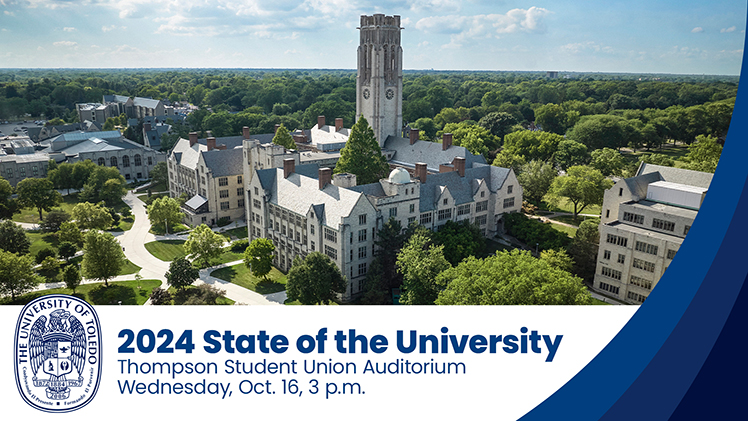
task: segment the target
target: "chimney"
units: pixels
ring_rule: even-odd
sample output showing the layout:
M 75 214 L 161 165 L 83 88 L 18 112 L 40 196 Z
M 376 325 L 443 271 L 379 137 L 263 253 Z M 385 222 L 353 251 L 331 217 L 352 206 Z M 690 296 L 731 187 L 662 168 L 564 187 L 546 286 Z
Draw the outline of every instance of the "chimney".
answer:
M 465 172 L 466 160 L 464 157 L 455 157 L 453 161 L 453 165 L 456 171 L 459 173 L 460 177 L 464 177 L 465 176 Z
M 421 183 L 426 183 L 427 177 L 427 164 L 425 163 L 416 163 L 415 166 L 415 173 L 416 177 L 420 179 Z
M 152 128 L 151 123 L 144 123 L 143 128 L 144 126 L 144 131 L 148 132 L 152 130 Z
M 440 164 L 439 167 L 439 173 L 455 172 L 455 167 L 451 164 Z
M 221 150 L 226 150 L 227 148 L 228 147 L 224 144 L 221 144 L 216 146 L 216 149 Z
M 277 134 L 277 131 L 280 126 L 280 124 L 275 124 L 274 129 L 274 134 Z
M 409 136 L 410 140 L 410 145 L 412 145 L 418 141 L 419 139 L 419 130 L 417 129 L 411 129 L 410 132 Z
M 194 146 L 198 141 L 198 133 L 196 132 L 190 132 L 189 135 L 190 147 Z
M 250 139 L 250 128 L 247 126 L 242 127 L 243 139 Z
M 330 183 L 332 178 L 332 170 L 329 168 L 320 168 L 318 171 L 319 187 L 320 191 L 324 189 L 326 185 Z
M 214 137 L 208 137 L 207 140 L 207 145 L 208 151 L 210 151 L 216 149 L 216 138 Z
M 445 151 L 451 147 L 453 138 L 452 133 L 444 133 L 442 137 L 442 147 L 443 151 Z
M 340 131 L 343 127 L 343 119 L 341 118 L 336 118 L 335 121 L 335 130 L 336 132 Z
M 357 182 L 356 183 L 356 178 L 355 174 L 341 173 L 333 176 L 332 184 L 339 187 L 348 188 L 355 187 Z
M 295 170 L 295 159 L 293 158 L 287 158 L 283 160 L 283 162 L 284 178 L 288 178 L 291 174 L 293 174 Z
M 318 115 L 318 120 L 317 124 L 319 130 L 320 129 L 325 125 L 325 116 L 320 115 L 319 117 Z

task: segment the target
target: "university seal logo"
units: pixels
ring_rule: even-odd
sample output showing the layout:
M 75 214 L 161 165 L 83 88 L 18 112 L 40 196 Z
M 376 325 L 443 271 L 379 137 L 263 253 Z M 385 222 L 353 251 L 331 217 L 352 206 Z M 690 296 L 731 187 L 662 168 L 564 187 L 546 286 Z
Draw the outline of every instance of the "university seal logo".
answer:
M 14 349 L 16 382 L 20 393 L 28 404 L 40 410 L 50 412 L 69 412 L 83 407 L 93 399 L 99 386 L 101 367 L 101 336 L 99 319 L 93 307 L 84 301 L 72 296 L 64 295 L 48 295 L 36 299 L 25 306 L 21 312 L 15 332 L 15 344 Z

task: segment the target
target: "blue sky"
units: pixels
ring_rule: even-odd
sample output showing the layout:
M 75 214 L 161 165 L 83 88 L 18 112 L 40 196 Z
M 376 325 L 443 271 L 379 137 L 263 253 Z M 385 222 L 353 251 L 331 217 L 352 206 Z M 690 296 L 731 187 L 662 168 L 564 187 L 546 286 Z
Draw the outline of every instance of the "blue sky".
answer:
M 705 74 L 739 74 L 745 36 L 746 8 L 745 0 L 715 1 L 627 0 L 600 1 L 376 0 L 241 0 L 0 0 L 0 67 L 26 67 L 131 68 L 136 67 L 355 68 L 359 15 L 376 13 L 397 14 L 403 18 L 404 69 L 467 70 L 515 70 Z

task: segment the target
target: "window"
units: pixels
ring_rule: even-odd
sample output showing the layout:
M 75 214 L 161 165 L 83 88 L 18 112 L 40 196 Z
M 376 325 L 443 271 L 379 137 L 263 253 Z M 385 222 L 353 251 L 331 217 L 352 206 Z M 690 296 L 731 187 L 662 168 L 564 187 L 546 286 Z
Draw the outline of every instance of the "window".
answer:
M 451 219 L 452 215 L 452 210 L 451 208 L 449 209 L 443 209 L 438 211 L 438 216 L 437 220 L 440 221 L 447 219 Z
M 130 160 L 129 156 L 123 156 L 122 159 L 122 166 L 125 167 L 125 168 L 130 166 Z
M 461 205 L 457 207 L 457 215 L 459 216 L 467 214 L 471 213 L 470 212 L 470 204 L 464 204 L 466 205 Z
M 658 229 L 669 231 L 674 231 L 675 225 L 673 222 L 670 222 L 658 219 L 653 219 L 652 226 L 653 228 Z
M 253 199 L 253 207 L 259 209 L 261 208 L 261 201 L 257 199 Z
M 243 198 L 238 200 L 238 207 L 242 208 L 245 207 L 245 200 Z
M 643 295 L 639 294 L 629 291 L 627 294 L 628 299 L 642 303 L 644 302 L 647 297 Z
M 229 191 L 227 190 L 220 190 L 219 193 L 219 197 L 222 198 L 228 198 L 229 196 Z
M 327 227 L 324 227 L 324 234 L 325 240 L 335 243 L 337 243 L 337 232 Z
M 610 234 L 608 234 L 607 237 L 606 242 L 612 244 L 618 245 L 619 246 L 626 247 L 627 245 L 627 238 Z
M 367 247 L 363 246 L 365 247 L 359 247 L 358 255 L 359 259 L 363 259 L 367 257 Z
M 238 175 L 240 176 L 237 176 L 237 182 L 238 184 L 242 184 L 243 180 L 243 179 L 242 175 Z
M 481 191 L 480 193 L 480 197 L 483 198 L 485 197 L 485 191 Z
M 367 221 L 366 214 L 362 214 L 364 215 L 359 215 L 359 225 L 365 225 Z
M 515 200 L 514 196 L 510 198 L 508 198 L 504 199 L 503 206 L 503 208 L 506 208 L 514 206 Z
M 206 184 L 206 180 L 204 176 L 201 176 L 201 184 Z
M 409 207 L 409 213 L 414 213 L 415 211 L 415 204 L 410 204 Z
M 642 252 L 649 254 L 655 255 L 655 257 L 658 253 L 658 246 L 653 245 L 646 243 L 638 241 L 637 240 L 635 247 L 636 250 Z
M 687 235 L 691 227 L 690 225 L 686 225 L 684 228 L 683 236 Z
M 325 254 L 331 258 L 332 260 L 337 261 L 337 249 L 334 248 L 328 245 L 325 245 L 324 248 Z
M 667 250 L 667 259 L 668 259 L 672 260 L 675 256 L 676 254 L 676 250 Z
M 475 218 L 475 223 L 479 225 L 485 225 L 487 221 L 487 215 L 483 215 Z
M 432 221 L 432 213 L 430 212 L 426 213 L 422 213 L 420 216 L 420 224 L 422 225 L 426 225 L 431 223 Z
M 367 265 L 366 263 L 362 263 L 358 265 L 358 275 L 361 276 L 365 275 L 366 273 Z
M 477 202 L 475 211 L 476 213 L 486 211 L 488 207 L 488 202 L 487 200 L 485 201 Z
M 38 176 L 38 166 L 34 165 L 32 168 L 32 172 L 34 177 Z
M 606 210 L 606 218 L 608 218 L 610 214 L 610 210 Z
M 295 233 L 295 238 L 296 242 L 300 242 L 301 240 L 300 236 L 300 232 L 297 230 Z
M 149 166 L 153 165 L 153 160 L 151 156 L 148 156 L 147 158 L 148 164 Z
M 220 178 L 219 179 L 219 186 L 227 186 L 228 184 L 228 178 L 226 177 L 222 177 Z
M 623 188 L 619 188 L 619 196 L 622 196 L 623 194 Z
M 508 185 L 507 188 L 507 194 L 512 194 L 513 190 L 513 185 Z
M 281 225 L 281 231 L 282 235 L 286 235 L 286 225 Z
M 621 280 L 622 274 L 622 272 L 612 269 L 608 267 L 602 267 L 601 272 L 602 275 L 616 280 Z
M 359 230 L 358 237 L 358 241 L 361 242 L 365 242 L 367 239 L 367 230 L 365 229 L 361 229 L 363 230 Z
M 638 286 L 647 289 L 651 290 L 652 288 L 652 281 L 648 280 L 632 275 L 631 275 L 629 283 L 632 285 Z
M 636 268 L 644 270 L 650 272 L 654 272 L 655 270 L 655 265 L 654 263 L 639 259 L 635 258 L 633 260 L 633 266 Z
M 256 187 L 254 187 L 254 193 L 255 195 L 259 195 L 258 188 Z
M 354 235 L 353 231 L 350 231 L 350 244 L 353 244 L 354 236 Z
M 389 209 L 389 216 L 392 218 L 397 216 L 397 208 L 395 207 Z
M 105 166 L 106 162 L 105 158 L 99 158 L 97 162 L 99 166 Z
M 639 224 L 643 224 L 644 222 L 644 215 L 636 214 L 627 212 L 623 212 L 623 220 L 629 222 L 631 222 Z
M 611 252 L 609 250 L 605 250 L 603 255 L 603 259 L 608 260 L 610 260 L 611 256 Z
M 220 202 L 220 209 L 223 210 L 228 210 L 230 209 L 228 200 L 224 202 Z
M 134 166 L 140 166 L 142 165 L 141 160 L 141 155 L 137 154 L 135 155 L 134 156 Z
M 110 166 L 113 167 L 118 167 L 118 161 L 116 156 L 112 156 L 111 158 L 110 156 Z
M 409 217 L 408 220 L 408 225 L 412 225 L 411 224 L 415 223 L 416 217 Z
M 448 199 L 444 198 L 446 199 L 443 199 L 443 205 L 448 205 Z
M 20 170 L 20 178 L 22 178 L 22 179 L 26 177 L 26 169 L 25 167 L 21 167 Z
M 348 260 L 352 262 L 354 258 L 354 252 L 352 248 L 348 251 L 350 252 L 350 257 L 351 258 Z
M 313 241 L 310 242 L 311 250 L 314 251 L 316 250 L 315 246 L 315 242 Z
M 14 173 L 12 168 L 7 168 L 6 171 L 7 177 L 5 178 L 12 178 L 14 177 Z
M 618 254 L 618 257 L 617 262 L 621 264 L 625 263 L 625 255 L 623 254 Z
M 310 232 L 313 236 L 315 233 L 315 227 L 314 225 L 310 225 Z
M 243 189 L 244 188 L 241 187 L 237 188 L 237 196 L 243 196 Z
M 130 180 L 131 178 L 130 174 L 125 174 L 125 178 L 126 180 Z
M 619 291 L 620 288 L 616 286 L 613 286 L 603 282 L 600 282 L 600 289 L 610 292 L 615 295 L 618 295 Z

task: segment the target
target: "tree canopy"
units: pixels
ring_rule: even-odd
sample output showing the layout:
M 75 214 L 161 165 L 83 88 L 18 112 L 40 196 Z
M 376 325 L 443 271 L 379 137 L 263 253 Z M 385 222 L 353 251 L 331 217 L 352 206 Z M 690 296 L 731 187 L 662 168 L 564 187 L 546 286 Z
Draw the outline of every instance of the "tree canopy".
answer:
M 249 268 L 253 275 L 257 277 L 261 277 L 267 280 L 267 274 L 272 270 L 272 263 L 275 247 L 271 239 L 264 238 L 256 238 L 250 242 L 249 246 L 244 250 L 244 263 L 247 268 Z
M 152 225 L 163 224 L 167 233 L 169 231 L 167 225 L 172 226 L 181 222 L 184 215 L 181 211 L 180 203 L 176 199 L 166 196 L 157 198 L 147 207 L 149 220 Z
M 125 263 L 126 260 L 121 247 L 115 238 L 110 233 L 92 230 L 86 233 L 85 238 L 83 259 L 81 265 L 83 275 L 87 278 L 103 281 L 108 287 L 108 280 L 118 275 L 121 268 Z
M 285 125 L 281 123 L 276 131 L 272 141 L 274 144 L 282 146 L 290 150 L 298 149 L 293 139 Z
M 212 259 L 216 258 L 221 254 L 223 245 L 225 238 L 211 230 L 212 229 L 203 223 L 190 232 L 188 239 L 184 244 L 184 250 L 194 259 L 200 262 L 203 267 L 207 267 Z
M 349 137 L 344 148 L 340 151 L 340 158 L 334 169 L 334 173 L 348 173 L 355 174 L 359 185 L 374 183 L 387 176 L 389 167 L 375 136 L 373 130 L 363 116 L 360 116 L 358 120 L 353 126 Z
M 34 263 L 31 256 L 20 256 L 12 252 L 0 250 L 0 295 L 10 295 L 12 300 L 22 294 L 32 290 L 38 285 L 41 280 L 35 273 L 33 269 Z
M 95 204 L 88 202 L 80 202 L 74 206 L 71 212 L 77 226 L 81 229 L 94 229 L 103 230 L 111 227 L 113 223 L 113 219 L 108 209 L 100 204 Z
M 517 178 L 523 190 L 523 197 L 534 204 L 539 205 L 542 199 L 548 191 L 558 173 L 550 163 L 536 160 L 533 160 L 526 164 L 522 165 Z
M 419 305 L 433 304 L 440 290 L 445 286 L 444 280 L 436 277 L 451 266 L 444 256 L 444 245 L 434 245 L 427 230 L 419 228 L 410 238 L 397 257 L 397 269 L 403 276 L 403 290 L 400 299 L 400 304 Z
M 321 304 L 328 304 L 337 301 L 337 294 L 345 293 L 346 287 L 345 280 L 337 265 L 327 256 L 319 252 L 312 252 L 303 259 L 297 255 L 287 276 L 286 288 L 288 300 L 297 300 L 302 304 L 308 305 Z
M 199 278 L 199 270 L 191 265 L 193 264 L 184 257 L 178 257 L 170 263 L 169 270 L 165 275 L 168 284 L 177 289 L 183 289 L 193 284 Z
M 28 254 L 31 243 L 24 229 L 20 226 L 9 220 L 0 222 L 0 249 L 4 250 L 11 253 L 15 253 L 22 255 Z
M 24 207 L 33 207 L 37 209 L 39 213 L 39 220 L 43 219 L 42 211 L 48 211 L 62 201 L 62 197 L 54 188 L 52 182 L 44 178 L 27 178 L 22 180 L 17 184 L 16 189 L 19 204 Z
M 574 166 L 567 169 L 567 176 L 560 176 L 555 179 L 546 198 L 551 204 L 557 201 L 562 197 L 566 197 L 574 206 L 573 214 L 575 219 L 588 205 L 602 205 L 603 198 L 605 190 L 613 187 L 613 182 L 602 175 L 599 170 L 586 166 Z

